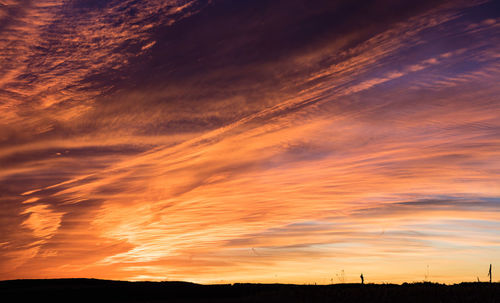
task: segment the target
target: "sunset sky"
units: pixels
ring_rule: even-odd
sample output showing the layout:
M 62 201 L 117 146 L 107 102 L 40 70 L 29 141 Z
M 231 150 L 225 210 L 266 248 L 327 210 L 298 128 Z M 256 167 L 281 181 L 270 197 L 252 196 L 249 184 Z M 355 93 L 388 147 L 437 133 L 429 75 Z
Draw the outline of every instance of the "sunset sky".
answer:
M 181 280 L 202 283 L 260 282 L 265 283 L 322 283 L 359 282 L 361 272 L 369 283 L 431 280 L 437 282 L 486 281 L 489 264 L 493 264 L 493 279 L 500 279 L 500 1 L 293 0 L 0 0 L 0 280 L 26 278 L 94 278 L 128 280 Z

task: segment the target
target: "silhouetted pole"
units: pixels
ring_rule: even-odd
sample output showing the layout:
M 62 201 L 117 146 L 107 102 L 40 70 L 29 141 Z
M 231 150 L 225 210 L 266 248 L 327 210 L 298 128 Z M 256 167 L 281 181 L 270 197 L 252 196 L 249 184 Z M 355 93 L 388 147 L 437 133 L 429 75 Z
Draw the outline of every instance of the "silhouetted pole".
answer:
M 360 276 L 361 280 L 361 284 L 364 284 L 364 277 L 362 273 L 361 274 Z
M 489 277 L 490 283 L 492 283 L 492 265 L 490 264 L 488 275 Z

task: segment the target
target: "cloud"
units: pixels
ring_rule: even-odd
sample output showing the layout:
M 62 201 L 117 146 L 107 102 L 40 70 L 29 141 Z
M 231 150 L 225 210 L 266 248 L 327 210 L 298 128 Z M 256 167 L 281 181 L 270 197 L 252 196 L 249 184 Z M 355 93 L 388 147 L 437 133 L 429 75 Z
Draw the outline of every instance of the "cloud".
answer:
M 442 274 L 439 281 L 457 281 L 473 276 L 480 260 L 498 260 L 498 171 L 500 125 L 497 112 L 498 76 L 495 33 L 498 23 L 491 21 L 489 2 L 402 4 L 396 1 L 368 3 L 368 11 L 348 2 L 323 1 L 312 7 L 300 1 L 275 2 L 187 1 L 150 1 L 106 1 L 40 2 L 25 6 L 11 2 L 0 43 L 0 60 L 23 63 L 2 65 L 4 77 L 0 79 L 0 129 L 1 231 L 6 234 L 0 246 L 0 278 L 82 276 L 119 279 L 179 279 L 202 282 L 232 281 L 289 282 L 328 281 L 343 268 L 348 272 L 347 280 L 357 279 L 361 270 L 377 281 L 421 280 L 419 271 L 425 261 Z
M 39 204 L 35 206 L 27 208 L 22 214 L 29 214 L 29 217 L 21 224 L 32 230 L 35 236 L 39 238 L 47 239 L 53 236 L 59 227 L 61 222 L 61 218 L 63 213 L 54 212 L 48 209 L 48 205 Z

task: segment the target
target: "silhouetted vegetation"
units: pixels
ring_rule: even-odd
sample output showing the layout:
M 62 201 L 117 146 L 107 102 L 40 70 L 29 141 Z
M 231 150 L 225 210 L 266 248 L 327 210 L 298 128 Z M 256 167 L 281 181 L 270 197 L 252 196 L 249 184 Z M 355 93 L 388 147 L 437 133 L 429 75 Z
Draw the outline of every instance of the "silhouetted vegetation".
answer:
M 155 302 L 336 302 L 419 302 L 474 302 L 489 303 L 500 302 L 500 283 L 464 283 L 453 285 L 446 285 L 427 282 L 398 285 L 390 284 L 364 284 L 304 285 L 276 284 L 244 284 L 222 285 L 204 285 L 182 282 L 131 282 L 88 279 L 58 279 L 56 280 L 17 280 L 0 282 L 0 297 L 3 302 Z

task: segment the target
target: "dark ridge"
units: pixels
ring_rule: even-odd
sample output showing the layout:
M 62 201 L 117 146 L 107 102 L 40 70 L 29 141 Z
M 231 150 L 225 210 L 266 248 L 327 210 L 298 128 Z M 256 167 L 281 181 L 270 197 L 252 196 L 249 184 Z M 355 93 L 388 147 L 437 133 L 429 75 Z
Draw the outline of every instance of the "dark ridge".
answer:
M 472 302 L 491 303 L 500 302 L 500 283 L 464 283 L 449 285 L 428 282 L 420 283 L 405 283 L 401 285 L 391 284 L 364 284 L 301 285 L 287 284 L 237 284 L 203 285 L 186 282 L 134 282 L 91 279 L 55 279 L 53 280 L 18 280 L 0 281 L 0 297 L 3 302 L 337 302 L 419 302 Z

